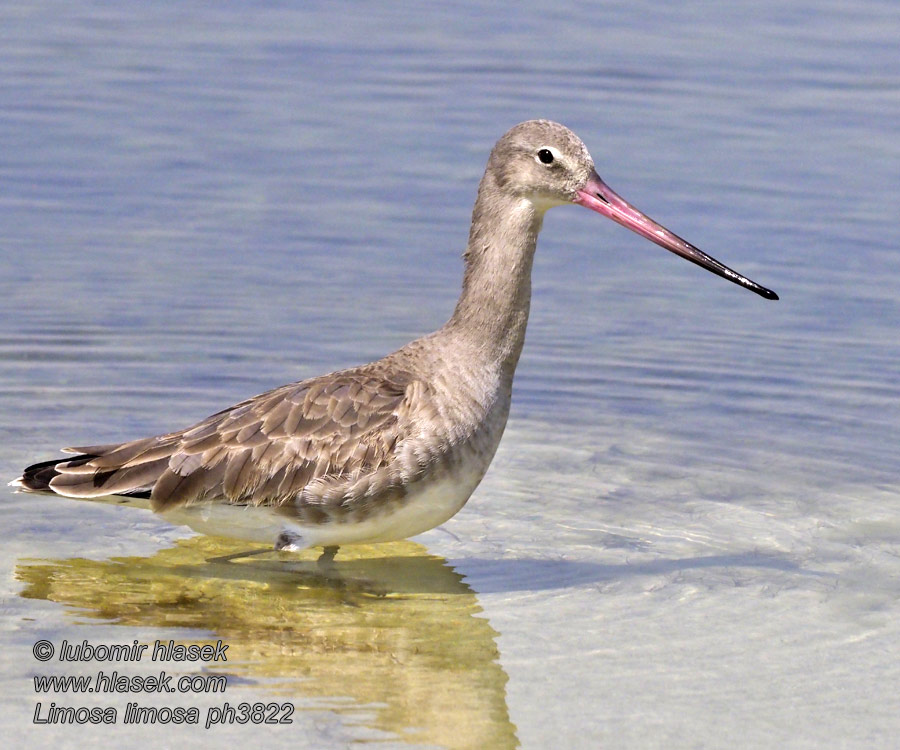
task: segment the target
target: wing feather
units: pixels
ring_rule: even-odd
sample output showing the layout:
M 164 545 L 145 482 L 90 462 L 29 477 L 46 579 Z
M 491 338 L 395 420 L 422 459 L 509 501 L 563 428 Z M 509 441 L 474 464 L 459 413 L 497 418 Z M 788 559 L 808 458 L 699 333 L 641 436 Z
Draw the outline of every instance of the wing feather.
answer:
M 279 506 L 296 500 L 328 504 L 345 500 L 347 487 L 368 473 L 384 468 L 393 460 L 401 414 L 412 377 L 394 377 L 390 380 L 360 371 L 347 371 L 284 387 L 242 404 L 233 412 L 221 412 L 201 427 L 185 433 L 170 460 L 168 468 L 178 473 L 201 474 L 207 482 L 166 482 L 154 487 L 151 498 L 154 509 L 164 509 L 193 502 L 200 498 L 217 497 L 231 503 Z M 176 463 L 177 455 L 202 451 L 204 459 L 196 466 Z M 203 473 L 213 458 L 224 465 L 222 473 Z
M 178 432 L 124 443 L 70 449 L 83 454 L 38 465 L 24 475 L 25 489 L 52 490 L 60 494 L 85 497 L 150 490 L 151 506 L 158 511 L 208 500 L 231 503 L 281 507 L 304 517 L 320 517 L 327 509 L 355 502 L 369 502 L 373 494 L 391 487 L 403 473 L 396 466 L 398 447 L 413 422 L 413 414 L 427 386 L 401 367 L 382 362 L 280 387 L 224 410 Z

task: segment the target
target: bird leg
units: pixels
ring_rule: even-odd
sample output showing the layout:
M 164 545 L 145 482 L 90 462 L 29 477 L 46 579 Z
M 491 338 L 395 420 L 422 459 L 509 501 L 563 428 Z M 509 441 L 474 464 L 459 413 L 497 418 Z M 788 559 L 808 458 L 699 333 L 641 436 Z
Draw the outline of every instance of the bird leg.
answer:
M 282 531 L 277 538 L 274 545 L 275 551 L 299 552 L 306 548 L 308 545 L 304 543 L 301 536 L 288 531 Z
M 271 550 L 267 548 L 254 550 L 237 552 L 226 555 L 209 558 L 205 559 L 207 563 L 227 563 L 240 558 L 249 557 L 258 555 L 270 552 Z
M 317 565 L 322 568 L 327 568 L 332 566 L 334 559 L 339 549 L 339 545 L 334 545 L 332 546 L 325 546 L 322 553 L 317 561 Z

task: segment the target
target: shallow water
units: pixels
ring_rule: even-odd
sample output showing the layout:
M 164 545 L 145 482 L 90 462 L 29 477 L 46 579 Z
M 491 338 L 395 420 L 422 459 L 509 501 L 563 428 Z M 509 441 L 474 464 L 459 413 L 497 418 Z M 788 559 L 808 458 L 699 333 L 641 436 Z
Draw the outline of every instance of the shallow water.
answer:
M 227 694 L 177 696 L 184 705 L 290 700 L 296 707 L 291 726 L 155 727 L 161 747 L 264 740 L 271 747 L 335 748 L 373 740 L 386 747 L 893 747 L 900 725 L 900 471 L 900 264 L 894 228 L 900 168 L 900 9 L 885 2 L 628 4 L 518 4 L 516 13 L 478 5 L 292 6 L 52 2 L 0 9 L 0 432 L 0 474 L 9 477 L 63 445 L 121 440 L 171 429 L 275 385 L 374 358 L 443 323 L 453 307 L 474 191 L 491 144 L 512 124 L 536 115 L 564 121 L 583 137 L 608 183 L 637 206 L 724 262 L 781 294 L 781 302 L 765 302 L 584 211 L 556 209 L 547 216 L 536 259 L 532 315 L 507 432 L 488 477 L 459 516 L 410 543 L 342 551 L 331 576 L 311 563 L 269 555 L 215 563 L 238 546 L 173 528 L 141 510 L 6 494 L 0 729 L 32 746 L 138 745 L 146 728 L 34 726 L 33 674 L 94 674 L 97 664 L 39 664 L 30 652 L 35 641 L 230 643 Z M 67 705 L 163 704 L 158 696 L 66 694 L 45 697 Z

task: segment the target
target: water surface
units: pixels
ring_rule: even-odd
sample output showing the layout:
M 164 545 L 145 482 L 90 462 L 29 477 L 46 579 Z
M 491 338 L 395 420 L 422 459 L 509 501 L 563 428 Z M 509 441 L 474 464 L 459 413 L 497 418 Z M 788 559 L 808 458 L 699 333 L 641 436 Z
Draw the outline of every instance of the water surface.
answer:
M 162 728 L 164 746 L 199 747 L 212 740 L 322 749 L 375 740 L 386 747 L 892 747 L 900 727 L 900 504 L 896 448 L 900 442 L 900 267 L 895 228 L 900 169 L 900 9 L 884 2 L 554 4 L 520 3 L 515 13 L 481 4 L 368 6 L 48 2 L 0 9 L 0 445 L 0 474 L 9 477 L 63 445 L 122 440 L 172 429 L 274 385 L 373 359 L 442 324 L 453 308 L 475 188 L 491 145 L 511 124 L 539 115 L 563 121 L 584 137 L 606 182 L 654 218 L 782 297 L 769 304 L 582 210 L 556 208 L 546 219 L 535 264 L 532 315 L 507 432 L 490 473 L 462 513 L 411 543 L 358 550 L 337 561 L 345 587 L 319 579 L 309 556 L 295 563 L 264 556 L 224 565 L 206 561 L 235 550 L 229 542 L 194 536 L 134 509 L 7 493 L 4 500 L 3 732 L 37 747 L 139 742 L 143 733 L 123 727 L 35 727 L 34 640 L 233 642 L 228 700 L 291 700 L 299 707 L 290 727 Z

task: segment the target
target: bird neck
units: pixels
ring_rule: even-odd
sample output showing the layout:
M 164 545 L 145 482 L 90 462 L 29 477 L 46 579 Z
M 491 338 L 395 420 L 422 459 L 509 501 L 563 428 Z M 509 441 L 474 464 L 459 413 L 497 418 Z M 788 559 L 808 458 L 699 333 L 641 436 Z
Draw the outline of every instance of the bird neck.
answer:
M 462 292 L 447 328 L 464 335 L 491 364 L 498 363 L 504 376 L 511 382 L 524 342 L 531 297 L 531 274 L 537 239 L 542 223 L 544 211 L 525 198 L 509 195 L 498 187 L 489 171 L 481 181 L 474 210 L 467 249 L 464 255 L 465 265 Z

